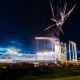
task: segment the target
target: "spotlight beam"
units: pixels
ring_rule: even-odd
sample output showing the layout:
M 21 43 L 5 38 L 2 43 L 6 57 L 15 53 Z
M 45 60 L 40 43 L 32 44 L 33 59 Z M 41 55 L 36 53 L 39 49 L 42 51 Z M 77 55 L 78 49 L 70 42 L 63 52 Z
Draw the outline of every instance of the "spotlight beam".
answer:
M 49 0 L 52 13 L 54 19 L 55 19 L 54 12 L 54 11 L 51 1 Z
M 64 16 L 66 21 L 66 19 L 67 19 L 72 12 L 76 6 L 76 3 L 71 10 Z
M 45 31 L 51 28 L 57 24 L 55 24 L 50 26 L 43 31 Z

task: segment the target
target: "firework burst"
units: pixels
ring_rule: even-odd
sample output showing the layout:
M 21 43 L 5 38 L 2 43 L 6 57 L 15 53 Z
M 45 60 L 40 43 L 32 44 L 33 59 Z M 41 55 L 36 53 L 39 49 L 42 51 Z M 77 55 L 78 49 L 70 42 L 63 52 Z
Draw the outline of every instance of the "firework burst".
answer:
M 51 2 L 50 1 L 51 12 L 52 10 L 52 15 L 53 17 L 49 19 L 51 20 L 56 23 L 50 26 L 43 30 L 45 31 L 55 26 L 56 26 L 56 28 L 55 32 L 58 37 L 60 36 L 60 31 L 63 35 L 64 33 L 62 29 L 62 27 L 64 23 L 69 16 L 72 12 L 74 9 L 76 5 L 76 3 L 66 14 L 67 3 L 65 1 L 63 9 L 59 8 L 61 7 L 57 8 L 57 18 L 55 15 L 53 6 Z

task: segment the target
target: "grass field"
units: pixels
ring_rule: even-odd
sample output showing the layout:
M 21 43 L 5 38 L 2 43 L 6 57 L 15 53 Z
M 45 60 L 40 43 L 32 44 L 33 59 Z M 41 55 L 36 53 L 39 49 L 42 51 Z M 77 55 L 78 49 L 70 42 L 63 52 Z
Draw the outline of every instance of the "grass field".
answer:
M 74 69 L 67 69 L 53 68 L 36 68 L 34 69 L 11 69 L 13 70 L 7 69 L 1 69 L 0 72 L 0 80 L 80 80 L 80 69 L 72 70 Z

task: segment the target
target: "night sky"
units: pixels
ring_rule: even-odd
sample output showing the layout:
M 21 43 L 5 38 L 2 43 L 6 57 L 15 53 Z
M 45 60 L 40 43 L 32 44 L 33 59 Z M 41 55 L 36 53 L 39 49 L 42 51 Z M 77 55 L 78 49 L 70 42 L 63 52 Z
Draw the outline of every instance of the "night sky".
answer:
M 12 47 L 23 50 L 23 51 L 34 50 L 35 50 L 36 44 L 35 37 L 38 36 L 44 36 L 51 33 L 48 33 L 52 31 L 49 30 L 48 32 L 44 32 L 44 29 L 52 24 L 52 21 L 51 23 L 50 19 L 52 15 L 50 7 L 49 0 L 0 0 L 0 49 L 1 51 L 5 51 L 8 48 L 12 48 Z M 72 13 L 67 20 L 63 26 L 64 35 L 61 34 L 60 39 L 62 40 L 60 41 L 67 42 L 67 44 L 69 40 L 75 41 L 77 44 L 79 50 L 80 48 L 80 1 L 78 0 L 66 0 L 68 4 L 67 11 L 68 11 L 72 8 L 75 3 L 77 3 L 77 5 Z M 55 7 L 56 2 L 61 0 L 51 0 L 52 3 Z M 65 0 L 62 0 L 62 4 L 63 2 Z

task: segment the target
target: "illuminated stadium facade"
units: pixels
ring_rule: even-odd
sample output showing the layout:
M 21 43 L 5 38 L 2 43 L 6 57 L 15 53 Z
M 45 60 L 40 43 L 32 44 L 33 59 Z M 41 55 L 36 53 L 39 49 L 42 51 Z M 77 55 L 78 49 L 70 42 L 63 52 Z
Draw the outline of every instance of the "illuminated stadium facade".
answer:
M 59 38 L 51 37 L 35 37 L 35 38 L 37 41 L 37 49 L 36 60 L 44 60 L 45 61 L 50 60 L 51 61 L 56 60 L 63 61 L 67 61 L 66 50 L 66 44 L 61 44 Z M 39 47 L 38 49 L 39 45 L 38 40 L 39 42 L 39 40 L 43 40 L 44 41 L 43 45 L 44 43 L 44 47 L 42 51 L 39 51 Z M 51 45 L 49 46 L 51 46 L 51 50 L 49 49 L 50 50 L 47 49 L 46 51 L 46 41 L 49 41 L 48 45 L 49 45 L 51 41 Z

